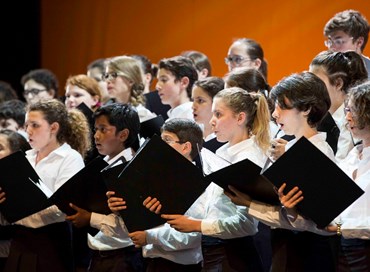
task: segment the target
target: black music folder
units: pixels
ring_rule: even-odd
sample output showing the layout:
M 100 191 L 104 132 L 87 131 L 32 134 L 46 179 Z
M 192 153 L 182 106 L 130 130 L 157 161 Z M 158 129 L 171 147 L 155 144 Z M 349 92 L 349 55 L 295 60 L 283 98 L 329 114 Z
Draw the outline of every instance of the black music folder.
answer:
M 143 206 L 143 201 L 149 196 L 158 198 L 162 205 L 161 213 L 176 214 L 184 214 L 197 198 L 202 194 L 209 183 L 204 181 L 202 171 L 166 143 L 157 135 L 153 135 L 151 139 L 145 142 L 131 161 L 125 167 L 117 179 L 106 179 L 106 183 L 109 190 L 115 191 L 116 195 L 124 198 L 128 208 L 119 212 L 130 232 L 149 229 L 165 223 L 161 216 L 151 212 Z
M 106 194 L 107 190 L 101 171 L 104 168 L 108 166 L 108 164 L 102 157 L 98 156 L 62 185 L 50 198 L 59 209 L 68 215 L 72 215 L 77 212 L 69 206 L 69 203 L 73 203 L 79 207 L 90 212 L 95 212 L 103 214 L 109 214 L 111 212 L 107 204 L 107 199 Z
M 326 140 L 330 146 L 333 150 L 333 151 L 335 155 L 337 151 L 337 147 L 340 131 L 332 116 L 330 112 L 327 112 L 323 119 L 320 122 L 317 128 L 318 131 L 326 132 L 327 137 Z
M 207 141 L 204 141 L 203 146 L 205 148 L 206 148 L 211 151 L 215 153 L 217 149 L 221 147 L 222 146 L 228 142 L 219 142 L 216 137 Z
M 268 179 L 261 175 L 261 167 L 260 167 L 248 159 L 243 160 L 225 167 L 206 176 L 205 179 L 211 182 L 211 181 L 215 183 L 221 187 L 226 191 L 231 192 L 228 188 L 229 184 L 240 191 L 246 193 L 253 199 L 266 203 L 270 204 L 275 205 L 280 203 L 275 187 Z
M 308 140 L 304 137 L 302 137 L 263 173 L 276 187 L 280 187 L 284 183 L 288 184 L 284 192 L 286 193 L 297 185 L 301 191 L 302 190 L 304 198 L 302 202 L 297 205 L 298 211 L 304 216 L 312 220 L 320 227 L 325 227 L 333 220 L 344 210 L 365 192 L 331 160 Z
M 154 134 L 161 135 L 160 130 L 163 124 L 164 124 L 164 120 L 162 116 L 160 115 L 158 115 L 158 116 L 140 123 L 140 136 L 144 138 L 151 138 Z
M 47 196 L 39 187 L 41 182 L 39 177 L 32 166 L 27 159 L 22 151 L 19 151 L 0 159 L 0 171 L 1 175 L 0 182 L 0 186 L 6 194 L 6 201 L 0 204 L 0 211 L 8 222 L 12 223 L 17 221 L 42 210 L 52 205 Z
M 126 166 L 128 162 L 126 161 L 125 161 L 120 164 L 114 164 L 110 165 L 105 168 L 101 170 L 101 174 L 105 183 L 112 181 L 117 181 L 118 178 L 121 173 Z M 107 189 L 109 189 L 108 187 Z
M 79 104 L 76 108 L 82 112 L 86 117 L 89 123 L 90 124 L 94 125 L 93 113 L 95 113 L 83 102 Z

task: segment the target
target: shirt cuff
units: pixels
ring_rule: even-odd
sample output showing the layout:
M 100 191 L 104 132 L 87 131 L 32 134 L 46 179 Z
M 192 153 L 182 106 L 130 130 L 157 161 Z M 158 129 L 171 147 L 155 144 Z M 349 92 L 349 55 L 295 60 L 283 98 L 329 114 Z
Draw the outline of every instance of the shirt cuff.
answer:
M 107 215 L 92 212 L 91 214 L 90 223 L 91 227 L 93 227 L 99 229 L 100 229 L 101 226 L 106 216 Z

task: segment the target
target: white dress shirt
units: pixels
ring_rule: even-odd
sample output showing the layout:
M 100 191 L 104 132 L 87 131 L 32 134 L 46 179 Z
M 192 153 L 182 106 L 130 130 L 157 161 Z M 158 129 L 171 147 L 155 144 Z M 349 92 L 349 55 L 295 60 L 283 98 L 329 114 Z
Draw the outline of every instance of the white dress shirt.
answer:
M 342 236 L 347 239 L 351 238 L 370 239 L 370 183 L 370 146 L 363 149 L 361 145 L 353 148 L 344 160 L 340 161 L 339 166 L 348 176 L 354 179 L 354 180 L 365 193 L 360 197 L 338 216 L 331 224 L 334 225 L 339 222 L 342 224 L 341 227 Z M 299 227 L 306 226 L 309 231 L 313 231 L 317 230 L 316 224 L 299 216 L 292 224 Z M 360 155 L 361 151 L 362 150 L 362 158 Z
M 82 169 L 84 166 L 83 158 L 77 151 L 71 148 L 69 144 L 65 143 L 53 151 L 46 157 L 41 160 L 36 164 L 36 159 L 37 153 L 34 149 L 26 151 L 26 157 L 34 168 L 41 180 L 53 194 L 60 187 L 70 178 Z M 17 224 L 32 228 L 38 228 L 53 223 L 65 221 L 65 214 L 58 209 L 56 205 L 54 205 L 45 209 L 20 220 L 14 223 Z
M 201 226 L 201 230 L 202 234 L 223 239 L 228 239 L 253 235 L 257 233 L 258 222 L 252 217 L 248 215 L 246 207 L 241 206 L 237 206 L 224 194 L 223 189 L 214 183 L 210 183 L 203 194 L 192 204 L 193 212 L 192 217 L 198 219 L 202 219 Z M 254 136 L 231 147 L 228 143 L 218 149 L 215 155 L 211 152 L 203 148 L 201 152 L 203 164 L 204 172 L 208 174 L 226 166 L 231 163 L 235 163 L 247 158 L 256 163 L 262 165 L 267 157 L 264 156 L 262 151 L 254 142 Z M 224 161 L 228 161 L 227 165 Z
M 149 110 L 141 104 L 135 107 L 135 108 L 139 116 L 140 123 L 156 117 L 157 115 Z
M 92 212 L 90 222 L 91 227 L 93 227 L 100 231 L 94 236 L 88 234 L 88 244 L 91 249 L 104 251 L 105 250 L 110 250 L 128 247 L 133 245 L 132 241 L 128 235 L 128 231 L 122 219 L 119 215 L 113 214 L 106 215 Z M 108 155 L 104 159 L 110 164 L 116 162 L 119 158 L 123 156 L 127 161 L 131 160 L 133 156 L 133 152 L 131 148 L 127 148 L 110 160 L 108 160 Z M 120 162 L 115 165 L 121 164 Z
M 333 113 L 333 115 L 332 116 L 339 129 L 339 136 L 337 146 L 336 160 L 339 161 L 343 160 L 353 148 L 354 146 L 353 139 L 351 134 L 349 130 L 347 129 L 346 124 L 347 122 L 345 118 L 344 103 Z
M 167 223 L 163 225 L 146 231 L 146 235 L 147 245 L 142 248 L 143 256 L 146 257 L 153 258 L 160 257 L 176 263 L 185 265 L 196 264 L 202 261 L 203 259 L 201 248 L 201 234 L 193 232 L 191 233 L 185 233 L 179 232 L 172 228 Z M 192 207 L 184 214 L 190 216 L 193 214 Z
M 247 139 L 236 144 L 232 146 L 228 143 L 227 143 L 216 150 L 216 154 L 223 158 L 231 163 L 235 163 L 245 159 L 248 159 L 257 165 L 262 168 L 266 162 L 267 158 L 266 154 L 261 150 L 255 141 L 255 136 L 250 137 L 252 138 Z
M 179 118 L 183 118 L 187 119 L 194 120 L 192 108 L 192 102 L 188 102 L 181 104 L 175 108 L 171 108 L 167 113 L 168 117 L 168 119 Z
M 337 221 L 341 221 L 342 234 L 344 238 L 351 238 L 370 239 L 370 147 L 363 148 L 361 153 L 362 146 L 356 146 L 348 155 L 346 159 L 339 164 L 342 168 L 356 183 L 365 193 L 361 196 L 345 210 L 340 215 Z

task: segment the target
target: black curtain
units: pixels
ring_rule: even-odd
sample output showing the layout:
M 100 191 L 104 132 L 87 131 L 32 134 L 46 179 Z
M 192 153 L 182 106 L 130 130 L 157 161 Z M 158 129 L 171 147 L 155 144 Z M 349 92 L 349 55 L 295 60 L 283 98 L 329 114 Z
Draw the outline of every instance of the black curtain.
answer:
M 2 1 L 0 4 L 0 32 L 2 37 L 0 39 L 0 80 L 10 83 L 17 92 L 20 98 L 23 100 L 22 91 L 20 80 L 23 75 L 32 69 L 40 68 L 41 59 L 40 48 L 41 35 L 40 20 L 40 0 L 28 0 L 26 1 Z

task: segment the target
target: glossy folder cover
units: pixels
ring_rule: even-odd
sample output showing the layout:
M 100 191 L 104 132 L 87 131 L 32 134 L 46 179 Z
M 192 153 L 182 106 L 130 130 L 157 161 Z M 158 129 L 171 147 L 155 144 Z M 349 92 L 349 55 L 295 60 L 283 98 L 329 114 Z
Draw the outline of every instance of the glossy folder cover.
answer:
M 140 136 L 144 138 L 144 139 L 149 138 L 151 138 L 154 134 L 158 135 L 162 134 L 160 133 L 160 129 L 164 123 L 164 120 L 162 116 L 160 115 L 158 115 L 158 116 L 140 123 Z
M 106 180 L 107 187 L 111 190 L 115 191 L 117 195 L 124 198 L 127 205 L 127 209 L 119 212 L 124 220 L 129 232 L 148 229 L 158 226 L 165 222 L 160 216 L 151 212 L 142 205 L 144 199 L 149 196 L 158 198 L 162 205 L 161 213 L 178 214 L 184 214 L 197 198 L 202 194 L 209 183 L 204 181 L 202 171 L 166 143 L 159 136 L 155 135 L 150 139 L 145 142 L 131 161 L 126 166 L 117 179 L 110 178 Z
M 225 190 L 230 192 L 228 186 L 230 185 L 247 194 L 253 199 L 266 203 L 274 205 L 275 204 L 280 204 L 279 199 L 273 184 L 266 178 L 261 175 L 261 168 L 248 159 L 244 159 L 244 160 L 237 162 L 210 174 L 206 176 L 206 180 L 214 182 Z
M 107 204 L 107 199 L 106 195 L 107 189 L 102 175 L 101 174 L 101 170 L 109 164 L 101 157 L 99 156 L 95 158 L 81 170 L 72 177 L 61 186 L 50 198 L 58 207 L 62 211 L 68 215 L 76 214 L 76 211 L 69 207 L 69 203 L 73 203 L 79 207 L 91 212 L 95 212 L 103 214 L 109 214 L 111 212 Z
M 336 217 L 365 192 L 331 160 L 308 140 L 304 137 L 302 137 L 262 174 L 279 188 L 284 182 L 287 184 L 286 193 L 297 185 L 302 191 L 305 199 L 296 206 L 302 215 L 311 219 L 320 227 L 325 227 Z
M 0 171 L 1 175 L 0 182 L 0 186 L 6 194 L 6 201 L 0 204 L 0 210 L 2 214 L 8 222 L 12 223 L 46 208 L 52 204 L 44 193 L 35 183 L 40 183 L 40 179 L 32 166 L 27 159 L 22 151 L 19 151 L 0 159 Z

